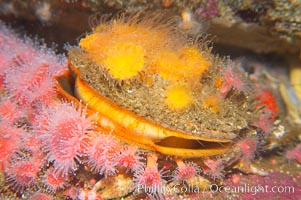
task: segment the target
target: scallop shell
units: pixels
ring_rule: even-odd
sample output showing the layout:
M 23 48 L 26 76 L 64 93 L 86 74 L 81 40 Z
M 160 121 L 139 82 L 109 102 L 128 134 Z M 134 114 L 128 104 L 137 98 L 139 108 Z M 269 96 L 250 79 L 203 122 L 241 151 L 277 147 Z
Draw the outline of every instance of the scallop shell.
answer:
M 109 132 L 117 137 L 122 141 L 127 143 L 144 149 L 156 151 L 165 154 L 186 157 L 196 157 L 217 155 L 222 154 L 229 150 L 232 142 L 231 139 L 227 139 L 198 136 L 189 134 L 166 128 L 159 124 L 147 119 L 145 119 L 130 111 L 118 105 L 113 101 L 103 96 L 90 87 L 80 76 L 80 72 L 69 62 L 69 67 L 70 71 L 56 77 L 57 83 L 57 89 L 60 96 L 70 101 L 87 104 L 88 106 L 88 111 L 91 115 L 94 113 L 99 113 L 94 119 L 97 123 L 100 129 L 105 129 Z M 209 135 L 218 134 L 213 131 Z
M 103 23 L 94 29 L 93 33 L 82 39 L 79 44 L 81 48 L 74 48 L 69 50 L 69 71 L 56 78 L 58 92 L 66 99 L 87 105 L 90 113 L 99 113 L 94 119 L 98 125 L 98 129 L 114 135 L 126 143 L 145 149 L 159 152 L 163 154 L 185 157 L 197 157 L 219 155 L 228 151 L 241 130 L 248 127 L 250 120 L 254 120 L 254 114 L 250 111 L 255 110 L 253 98 L 244 92 L 242 87 L 244 78 L 233 62 L 213 56 L 203 40 L 198 44 L 189 42 L 189 36 L 181 34 L 174 24 L 160 15 L 153 18 L 152 14 L 139 13 L 126 19 L 126 15 L 108 23 Z M 238 80 L 237 85 L 238 90 L 232 90 L 223 88 L 222 78 L 223 70 L 229 72 L 230 79 Z M 162 25 L 158 26 L 159 21 L 163 21 Z

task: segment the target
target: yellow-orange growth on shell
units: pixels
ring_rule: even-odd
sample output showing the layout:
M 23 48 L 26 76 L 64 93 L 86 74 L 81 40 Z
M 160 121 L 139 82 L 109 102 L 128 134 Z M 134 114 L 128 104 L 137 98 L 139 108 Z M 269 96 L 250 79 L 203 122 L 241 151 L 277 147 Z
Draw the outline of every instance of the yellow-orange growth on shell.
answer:
M 137 75 L 143 69 L 144 65 L 144 51 L 142 47 L 133 43 L 117 43 L 117 44 L 110 48 L 109 48 L 107 52 L 105 52 L 105 57 L 103 62 L 105 67 L 108 69 L 113 78 L 123 80 L 129 79 Z
M 176 110 L 180 110 L 186 108 L 192 104 L 194 99 L 191 90 L 190 92 L 190 88 L 184 86 L 178 85 L 172 85 L 168 88 L 167 88 L 165 96 L 166 96 L 165 102 L 170 109 Z
M 208 97 L 204 99 L 203 104 L 204 107 L 210 109 L 211 112 L 216 113 L 219 111 L 219 107 L 220 101 L 218 98 L 219 97 L 213 96 L 212 97 Z
M 171 81 L 193 80 L 204 73 L 205 69 L 206 71 L 210 65 L 210 63 L 201 53 L 198 49 L 190 47 L 184 47 L 180 52 L 173 50 L 168 50 L 170 51 L 165 50 L 158 52 L 158 55 L 154 59 L 155 66 L 159 75 L 166 80 Z
M 156 72 L 164 79 L 168 81 L 182 81 L 182 82 L 193 79 L 203 74 L 204 72 L 211 64 L 208 57 L 197 48 L 187 45 L 182 45 L 183 41 L 175 36 L 174 39 L 170 33 L 165 29 L 160 30 L 160 28 L 156 29 L 141 23 L 134 24 L 121 21 L 117 21 L 110 24 L 102 24 L 97 27 L 92 34 L 91 34 L 80 40 L 80 45 L 84 50 L 88 52 L 91 59 L 101 66 L 105 67 L 114 79 L 121 80 L 126 80 L 134 77 L 143 70 L 148 70 L 149 73 Z

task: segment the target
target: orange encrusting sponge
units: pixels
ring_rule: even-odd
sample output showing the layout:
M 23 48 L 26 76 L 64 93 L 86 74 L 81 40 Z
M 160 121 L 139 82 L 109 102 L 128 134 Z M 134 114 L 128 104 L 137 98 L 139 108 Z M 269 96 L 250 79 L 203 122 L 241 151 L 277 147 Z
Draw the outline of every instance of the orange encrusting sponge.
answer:
M 158 74 L 163 78 L 169 81 L 174 81 L 189 80 L 194 79 L 198 77 L 203 74 L 205 70 L 207 70 L 211 63 L 201 54 L 198 49 L 191 47 L 184 47 L 180 52 L 174 51 L 162 51 L 158 52 L 157 57 L 154 58 Z
M 105 60 L 104 58 L 103 63 L 109 71 L 113 78 L 122 80 L 127 79 L 129 79 L 135 76 L 143 69 L 144 65 L 144 49 L 140 46 L 136 44 L 132 43 L 128 43 L 124 42 L 125 43 L 118 43 L 116 44 L 112 47 L 107 50 Z
M 220 99 L 218 97 L 214 96 L 210 97 L 208 97 L 203 100 L 203 107 L 204 107 L 210 110 L 211 112 L 216 113 L 218 112 L 220 108 L 219 109 Z
M 151 67 L 164 79 L 168 81 L 178 81 L 178 80 L 195 78 L 203 74 L 203 73 L 210 65 L 209 59 L 197 48 L 187 45 L 181 45 L 184 43 L 181 39 L 173 38 L 167 31 L 156 29 L 153 30 L 150 28 L 141 24 L 128 24 L 125 22 L 116 22 L 106 25 L 102 24 L 91 34 L 80 40 L 80 46 L 89 53 L 90 57 L 97 63 L 107 68 L 112 77 L 119 80 L 127 80 L 137 75 L 141 71 Z
M 150 59 L 158 50 L 164 46 L 166 41 L 163 40 L 164 34 L 156 30 L 152 30 L 148 28 L 140 27 L 136 25 L 131 25 L 119 22 L 107 25 L 100 25 L 99 28 L 96 28 L 93 34 L 87 36 L 80 41 L 80 46 L 89 53 L 90 58 L 100 65 L 108 69 L 113 78 L 119 80 L 127 80 L 133 78 L 147 66 L 151 63 Z
M 143 21 L 135 24 L 133 21 L 127 22 L 120 19 L 109 24 L 102 24 L 95 28 L 93 33 L 87 36 L 81 40 L 79 45 L 87 52 L 89 57 L 97 64 L 106 71 L 111 78 L 117 81 L 125 81 L 137 78 L 142 72 L 146 74 L 156 74 L 162 79 L 166 81 L 168 86 L 165 92 L 165 103 L 169 109 L 178 110 L 189 107 L 194 101 L 193 91 L 195 83 L 199 78 L 211 65 L 210 54 L 187 42 L 184 38 L 175 36 L 172 32 L 172 27 L 156 28 L 155 21 L 150 25 L 151 22 L 148 19 L 144 25 Z
M 188 106 L 192 104 L 194 97 L 193 99 L 192 93 L 189 88 L 179 85 L 172 85 L 168 88 L 167 88 L 165 96 L 166 96 L 165 102 L 170 109 L 177 110 L 181 110 L 188 107 Z

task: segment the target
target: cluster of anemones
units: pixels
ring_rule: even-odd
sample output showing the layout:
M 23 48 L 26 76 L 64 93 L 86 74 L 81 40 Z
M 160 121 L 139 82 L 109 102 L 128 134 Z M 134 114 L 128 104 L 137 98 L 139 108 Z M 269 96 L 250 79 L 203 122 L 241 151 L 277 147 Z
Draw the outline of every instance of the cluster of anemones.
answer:
M 140 159 L 137 149 L 126 146 L 112 136 L 108 136 L 99 131 L 94 131 L 93 116 L 87 116 L 86 109 L 77 104 L 62 101 L 57 98 L 54 77 L 67 69 L 65 56 L 59 56 L 45 46 L 32 41 L 28 38 L 20 39 L 16 35 L 2 24 L 0 30 L 0 151 L 0 171 L 5 174 L 6 179 L 1 188 L 2 193 L 12 191 L 17 193 L 31 187 L 33 194 L 27 194 L 33 197 L 43 194 L 48 195 L 69 187 L 73 175 L 82 163 L 90 167 L 92 171 L 108 176 L 117 172 L 117 166 L 126 168 L 129 172 L 139 167 Z
M 66 70 L 66 61 L 64 57 L 55 55 L 54 51 L 34 42 L 27 38 L 21 39 L 3 25 L 0 28 L 0 81 L 1 90 L 0 107 L 0 171 L 6 176 L 2 191 L 4 197 L 14 192 L 16 198 L 27 189 L 31 190 L 25 195 L 32 199 L 52 199 L 54 194 L 58 192 L 75 199 L 86 197 L 83 188 L 74 187 L 76 183 L 76 174 L 81 166 L 85 166 L 92 172 L 108 177 L 117 173 L 121 170 L 132 174 L 134 183 L 148 187 L 154 187 L 167 182 L 162 178 L 162 170 L 158 170 L 157 157 L 154 153 L 147 156 L 147 162 L 145 162 L 141 153 L 136 147 L 125 145 L 109 133 L 103 134 L 107 131 L 95 130 L 96 125 L 93 121 L 94 115 L 88 115 L 85 107 L 72 102 L 63 101 L 57 98 L 55 83 L 53 77 Z M 196 165 L 188 164 L 178 161 L 180 164 L 174 180 L 184 180 L 197 174 L 198 170 Z

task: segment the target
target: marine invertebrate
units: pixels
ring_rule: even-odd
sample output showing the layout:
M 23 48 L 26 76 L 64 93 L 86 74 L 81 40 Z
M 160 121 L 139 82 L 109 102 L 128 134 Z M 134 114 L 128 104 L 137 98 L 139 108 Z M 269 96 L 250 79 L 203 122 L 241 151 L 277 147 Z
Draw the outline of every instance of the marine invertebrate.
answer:
M 18 160 L 12 164 L 6 169 L 7 179 L 10 183 L 14 185 L 14 186 L 17 191 L 22 190 L 31 185 L 35 183 L 38 179 L 38 173 L 40 170 L 39 165 L 31 160 Z
M 167 89 L 165 94 L 166 96 L 165 102 L 170 109 L 180 110 L 186 108 L 192 104 L 193 100 L 192 92 L 190 90 L 188 86 L 188 88 L 184 86 L 178 85 L 172 85 L 168 88 Z
M 20 102 L 31 103 L 35 100 L 43 100 L 43 98 L 49 99 L 55 96 L 54 85 L 55 87 L 53 80 L 48 72 L 48 64 L 40 63 L 42 60 L 35 56 L 36 60 L 32 59 L 27 60 L 21 59 L 16 62 L 15 66 L 10 67 L 9 70 L 7 70 L 5 78 L 5 86 L 7 90 L 11 92 L 11 96 L 15 96 Z
M 244 139 L 236 143 L 236 146 L 238 146 L 242 154 L 243 158 L 244 159 L 248 161 L 252 160 L 254 158 L 256 150 L 257 150 L 257 138 L 255 137 L 250 137 L 245 139 Z
M 32 41 L 28 38 L 20 39 L 11 31 L 1 24 L 0 27 L 0 47 L 1 67 L 0 74 L 1 78 L 0 121 L 0 152 L 1 173 L 5 173 L 5 181 L 7 184 L 5 191 L 8 195 L 13 191 L 15 194 L 13 199 L 18 199 L 20 195 L 19 191 L 32 186 L 39 182 L 40 176 L 39 172 L 46 163 L 44 159 L 45 155 L 41 149 L 44 144 L 41 139 L 45 132 L 41 131 L 41 124 L 47 124 L 48 117 L 43 118 L 44 122 L 38 120 L 40 112 L 39 109 L 56 100 L 56 93 L 52 76 L 62 71 L 65 67 L 63 57 L 57 57 L 53 51 L 37 43 Z M 25 82 L 18 82 L 17 78 L 22 80 Z M 1 186 L 1 193 L 5 190 Z
M 13 127 L 11 123 L 4 119 L 3 118 L 0 122 L 0 164 L 5 165 L 3 164 L 7 163 L 12 156 L 20 145 L 21 143 L 21 135 L 25 133 L 24 129 L 20 128 Z
M 142 158 L 140 154 L 138 149 L 135 147 L 130 146 L 126 146 L 121 150 L 120 155 L 118 155 L 117 161 L 118 165 L 124 167 L 128 172 L 129 170 L 133 172 L 140 167 Z
M 214 179 L 222 179 L 224 175 L 223 176 L 224 165 L 224 161 L 221 159 L 214 160 L 212 159 L 208 159 L 204 160 L 205 167 L 204 170 L 205 174 L 207 174 Z
M 285 157 L 289 160 L 295 160 L 299 163 L 301 163 L 301 145 L 299 144 L 297 145 L 292 149 L 286 151 L 285 153 Z
M 159 75 L 164 79 L 171 81 L 180 81 L 180 82 L 184 80 L 188 81 L 201 75 L 209 68 L 211 64 L 209 59 L 205 52 L 200 52 L 197 48 L 189 47 L 183 47 L 180 52 L 174 51 L 166 51 L 158 52 L 158 56 L 154 58 L 155 65 L 155 69 L 157 69 Z
M 242 80 L 237 72 L 233 71 L 232 67 L 228 67 L 224 69 L 223 74 L 223 78 L 222 85 L 220 89 L 220 96 L 224 98 L 232 88 L 240 90 L 244 89 L 243 88 L 244 84 Z
M 119 138 L 131 144 L 134 144 L 140 147 L 151 149 L 170 154 L 191 156 L 191 157 L 203 155 L 214 155 L 226 151 L 230 145 L 230 140 L 225 138 L 218 138 L 218 133 L 215 138 L 208 138 L 205 136 L 201 136 L 185 134 L 177 131 L 162 127 L 162 126 L 149 120 L 145 120 L 133 113 L 125 110 L 113 102 L 102 96 L 87 86 L 79 76 L 77 76 L 77 93 L 81 95 L 79 98 L 88 103 L 89 107 L 100 113 L 96 118 L 97 122 L 103 127 L 113 129 L 113 133 Z M 175 139 L 180 140 L 183 146 L 188 145 L 185 150 L 183 149 L 176 149 L 171 146 L 171 141 Z M 198 149 L 199 143 L 195 140 L 199 140 L 211 143 L 210 150 L 204 149 L 200 146 Z M 67 93 L 61 85 L 57 86 L 62 95 L 68 99 L 72 100 L 76 100 Z M 65 82 L 67 77 L 65 75 L 57 78 L 60 83 Z M 72 70 L 75 74 L 79 74 L 79 72 L 75 67 L 71 66 Z M 233 136 L 230 132 L 227 137 L 231 137 Z M 191 148 L 191 144 L 195 144 L 195 147 Z M 123 134 L 126 129 L 127 134 Z M 219 144 L 223 142 L 223 146 Z M 158 142 L 155 144 L 155 140 Z M 165 134 L 161 133 L 165 132 Z
M 20 103 L 32 103 L 35 101 L 45 101 L 55 97 L 55 84 L 52 76 L 60 73 L 65 70 L 66 64 L 64 56 L 56 56 L 53 50 L 47 48 L 37 42 L 34 42 L 28 38 L 22 40 L 16 37 L 14 33 L 1 24 L 0 29 L 2 33 L 2 44 L 0 48 L 1 68 L 0 76 L 4 83 L 4 86 L 10 97 L 14 97 Z
M 182 19 L 180 23 L 179 22 L 179 27 L 184 30 L 194 35 L 206 30 L 206 26 L 204 26 L 204 25 L 201 21 L 197 21 L 195 18 L 193 13 L 189 10 L 185 10 L 181 12 L 181 17 Z
M 78 195 L 77 198 L 77 199 L 82 200 L 89 200 L 91 199 L 96 200 L 100 200 L 104 199 L 94 190 L 88 189 L 82 189 L 84 190 L 80 190 Z
M 75 199 L 77 198 L 79 193 L 79 189 L 73 186 L 71 186 L 71 187 L 64 191 L 63 194 L 63 195 L 69 197 L 67 198 Z
M 247 126 L 250 115 L 249 111 L 253 105 L 249 101 L 247 92 L 243 91 L 235 96 L 241 95 L 241 99 L 234 97 L 229 97 L 219 105 L 218 92 L 224 90 L 222 86 L 216 86 L 215 81 L 219 76 L 220 66 L 226 65 L 225 74 L 224 89 L 227 85 L 226 93 L 234 86 L 242 91 L 242 81 L 232 68 L 233 63 L 216 58 L 210 53 L 210 49 L 204 44 L 199 45 L 189 42 L 188 36 L 174 34 L 172 24 L 168 23 L 155 28 L 156 21 L 149 20 L 139 13 L 128 17 L 122 16 L 113 22 L 103 23 L 96 27 L 93 32 L 80 41 L 80 48 L 69 50 L 69 62 L 70 72 L 56 78 L 59 83 L 57 87 L 60 95 L 69 100 L 74 101 L 80 100 L 88 105 L 90 111 L 100 113 L 95 119 L 101 127 L 112 130 L 112 134 L 125 142 L 139 147 L 157 151 L 167 154 L 191 157 L 216 155 L 226 151 L 229 147 L 232 139 L 236 137 L 237 130 Z M 213 115 L 199 106 L 203 104 L 216 114 L 216 122 L 206 120 Z M 126 52 L 115 46 L 126 45 L 132 50 Z M 208 145 L 210 151 L 198 145 L 200 141 Z M 230 107 L 234 118 L 224 118 L 225 114 L 230 112 Z M 177 148 L 173 143 L 181 144 L 181 148 Z M 135 59 L 141 60 L 134 65 L 132 63 Z M 203 100 L 211 96 L 217 96 L 213 99 Z M 69 92 L 74 85 L 75 92 Z M 230 129 L 227 123 L 233 124 Z M 158 20 L 163 20 L 159 15 Z M 223 134 L 217 134 L 220 130 Z M 244 101 L 246 106 L 242 107 Z M 162 36 L 158 38 L 154 36 Z
M 0 119 L 5 119 L 9 121 L 9 122 L 13 124 L 13 122 L 24 115 L 24 114 L 17 104 L 13 98 L 3 97 L 1 98 L 0 96 Z
M 219 111 L 220 107 L 220 101 L 218 97 L 214 96 L 210 97 L 208 97 L 204 99 L 203 104 L 204 107 L 207 108 L 214 113 L 217 113 Z
M 33 200 L 53 200 L 53 197 L 50 195 L 39 192 L 37 192 L 33 194 L 30 199 Z
M 23 134 L 21 138 L 22 138 L 22 148 L 26 149 L 28 151 L 32 151 L 30 152 L 34 155 L 41 155 L 45 152 L 42 151 L 42 145 L 43 141 L 39 137 L 37 133 L 38 132 L 31 130 L 33 131 L 28 131 L 24 134 Z
M 256 98 L 258 102 L 256 106 L 260 109 L 260 116 L 258 120 L 253 122 L 252 125 L 253 125 L 259 128 L 265 132 L 269 132 L 270 131 L 272 126 L 273 126 L 273 123 L 279 112 L 278 106 L 277 105 L 275 96 L 268 90 L 260 90 Z
M 127 22 L 121 18 L 122 19 L 114 24 L 103 24 L 95 29 L 95 33 L 88 36 L 80 41 L 80 46 L 84 49 L 90 52 L 90 57 L 106 69 L 108 69 L 108 73 L 119 80 L 123 80 L 131 78 L 137 75 L 145 67 L 145 63 L 150 62 L 149 60 L 155 53 L 154 49 L 162 48 L 168 41 L 163 40 L 163 34 L 168 34 L 168 32 L 159 32 L 155 26 L 146 20 L 130 22 Z M 146 53 L 151 53 L 151 55 L 146 55 Z
M 273 125 L 273 119 L 271 112 L 262 112 L 258 120 L 257 120 L 251 123 L 256 127 L 257 127 L 263 131 L 267 133 L 270 131 Z
M 153 196 L 161 195 L 160 193 L 161 189 L 159 188 L 162 188 L 166 181 L 162 178 L 163 174 L 163 172 L 158 170 L 158 166 L 156 162 L 157 160 L 157 155 L 151 154 L 150 153 L 147 157 L 147 163 L 145 168 L 138 169 L 135 173 L 134 176 L 134 181 L 136 185 L 135 187 L 137 188 L 138 192 L 143 192 Z
M 173 180 L 179 182 L 185 181 L 189 181 L 189 179 L 191 179 L 196 176 L 200 172 L 200 168 L 196 164 L 191 162 L 187 163 L 188 162 L 183 162 L 182 160 L 178 159 L 176 160 L 177 166 L 176 172 L 175 170 L 173 177 Z
M 36 105 L 40 103 L 41 102 L 47 104 L 55 101 L 56 95 L 57 94 L 55 90 L 53 78 L 52 76 L 47 76 L 43 81 L 43 83 L 41 84 L 35 84 L 29 92 L 28 90 L 28 101 L 31 102 L 35 103 Z
M 126 43 L 122 42 L 124 43 L 117 43 L 106 52 L 106 57 L 103 62 L 106 67 L 109 71 L 109 72 L 113 77 L 117 79 L 124 80 L 131 78 L 138 75 L 139 71 L 140 73 L 144 66 L 144 49 L 140 46 L 130 43 Z
M 53 16 L 53 10 L 52 5 L 46 2 L 42 2 L 35 5 L 34 14 L 35 12 L 35 14 L 41 22 L 45 23 L 49 23 L 51 20 Z
M 138 13 L 129 20 L 122 16 L 114 23 L 102 24 L 97 27 L 94 32 L 81 40 L 79 45 L 88 52 L 90 57 L 98 64 L 108 69 L 108 73 L 117 79 L 122 80 L 132 78 L 142 71 L 155 71 L 165 79 L 170 80 L 178 80 L 182 78 L 197 77 L 200 75 L 211 65 L 210 60 L 206 52 L 200 52 L 199 49 L 191 45 L 180 46 L 183 42 L 177 34 L 172 34 L 174 28 L 172 19 L 164 20 L 163 16 L 158 15 L 154 15 L 152 20 L 147 19 Z M 160 20 L 163 25 L 159 27 L 155 24 L 156 20 Z M 179 47 L 179 51 L 173 51 L 174 47 Z M 172 42 L 173 39 L 178 42 Z M 148 65 L 153 64 L 153 66 Z M 175 68 L 178 70 L 173 70 Z
M 86 113 L 85 109 L 77 109 L 74 104 L 70 103 L 63 102 L 59 102 L 52 105 L 45 109 L 45 113 L 48 121 L 40 121 L 40 137 L 43 141 L 43 150 L 47 155 L 47 160 L 50 162 L 54 162 L 53 165 L 57 175 L 66 175 L 68 172 L 76 170 L 76 160 L 79 161 L 79 157 L 83 154 L 83 152 L 87 147 L 87 138 L 88 138 L 86 134 L 93 131 L 93 122 L 91 121 L 91 117 L 86 117 Z
M 60 190 L 66 187 L 67 183 L 66 177 L 65 177 L 61 175 L 56 173 L 54 168 L 52 167 L 50 167 L 45 173 L 44 175 L 40 177 L 42 181 L 41 181 L 45 187 L 48 193 L 54 193 L 58 190 Z
M 270 113 L 272 120 L 275 118 L 279 111 L 279 109 L 278 109 L 275 96 L 268 90 L 261 90 L 263 91 L 259 91 L 257 98 L 258 102 L 257 107 L 262 107 L 263 105 L 263 109 L 262 112 L 270 112 Z
M 118 157 L 122 148 L 122 144 L 114 137 L 110 135 L 94 134 L 90 139 L 89 146 L 87 147 L 86 154 L 88 158 L 86 164 L 91 167 L 91 170 L 104 175 L 106 177 L 116 173 L 117 171 L 116 167 L 118 162 Z

